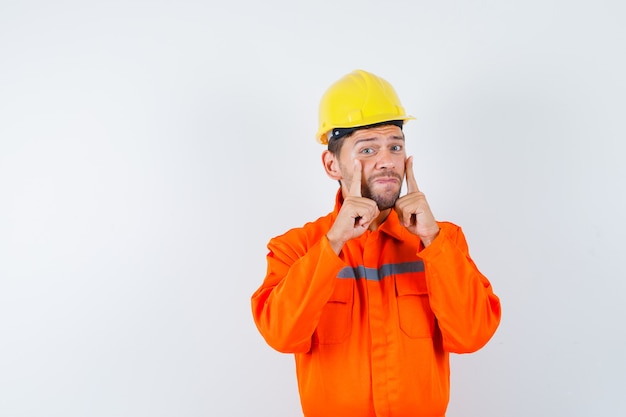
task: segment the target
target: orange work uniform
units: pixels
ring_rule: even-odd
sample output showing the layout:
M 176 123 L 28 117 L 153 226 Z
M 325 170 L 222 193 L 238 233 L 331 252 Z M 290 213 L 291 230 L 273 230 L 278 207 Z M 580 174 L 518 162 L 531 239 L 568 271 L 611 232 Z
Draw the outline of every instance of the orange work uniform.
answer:
M 269 244 L 267 275 L 262 285 L 252 296 L 252 309 L 256 325 L 268 344 L 278 351 L 295 354 L 298 385 L 303 412 L 306 417 L 397 417 L 444 416 L 449 401 L 449 353 L 466 353 L 478 350 L 492 337 L 500 321 L 500 303 L 486 277 L 481 274 L 469 256 L 466 241 L 460 228 L 452 223 L 440 222 L 440 234 L 426 249 L 418 238 L 402 226 L 393 210 L 376 231 L 367 231 L 361 236 L 347 242 L 338 256 L 332 249 L 326 235 L 337 216 L 342 200 L 338 192 L 335 210 L 324 217 L 272 239 Z

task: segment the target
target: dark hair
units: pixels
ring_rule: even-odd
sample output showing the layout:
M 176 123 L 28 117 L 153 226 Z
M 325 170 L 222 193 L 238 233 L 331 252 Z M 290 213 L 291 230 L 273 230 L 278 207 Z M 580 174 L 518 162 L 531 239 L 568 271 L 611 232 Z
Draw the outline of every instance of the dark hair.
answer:
M 344 139 L 350 136 L 353 132 L 350 133 L 345 135 L 339 138 L 331 138 L 328 142 L 328 149 L 333 155 L 337 156 L 339 155 L 344 142 Z

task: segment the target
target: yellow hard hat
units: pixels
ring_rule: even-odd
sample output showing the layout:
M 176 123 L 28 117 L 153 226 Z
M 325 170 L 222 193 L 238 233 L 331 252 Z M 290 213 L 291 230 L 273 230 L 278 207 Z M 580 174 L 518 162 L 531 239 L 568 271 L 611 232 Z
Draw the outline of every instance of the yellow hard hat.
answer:
M 407 115 L 393 87 L 385 80 L 371 73 L 361 70 L 356 70 L 340 79 L 330 86 L 322 97 L 319 107 L 319 126 L 316 136 L 317 141 L 323 144 L 327 144 L 329 138 L 332 134 L 333 129 L 347 129 L 372 125 L 390 121 L 405 121 L 414 119 L 414 117 Z

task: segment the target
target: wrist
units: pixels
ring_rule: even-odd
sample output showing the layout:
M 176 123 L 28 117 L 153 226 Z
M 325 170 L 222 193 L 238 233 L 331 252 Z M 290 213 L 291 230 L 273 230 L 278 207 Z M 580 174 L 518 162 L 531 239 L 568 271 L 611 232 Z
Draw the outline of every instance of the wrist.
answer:
M 326 234 L 326 238 L 334 252 L 335 252 L 338 256 L 341 251 L 345 242 L 340 239 L 337 239 L 332 236 L 330 232 Z
M 438 227 L 437 230 L 434 234 L 432 234 L 425 236 L 420 236 L 420 240 L 421 240 L 424 247 L 427 247 L 436 239 L 440 232 L 440 230 Z

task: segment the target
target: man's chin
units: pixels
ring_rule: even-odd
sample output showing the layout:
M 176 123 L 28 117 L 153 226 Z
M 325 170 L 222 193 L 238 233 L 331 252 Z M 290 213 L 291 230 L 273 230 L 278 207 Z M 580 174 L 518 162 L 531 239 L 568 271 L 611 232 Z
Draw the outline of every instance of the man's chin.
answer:
M 400 194 L 400 186 L 389 184 L 382 186 L 379 184 L 370 184 L 370 186 L 363 189 L 362 194 L 363 196 L 375 201 L 380 211 L 393 208 Z
M 379 210 L 381 211 L 392 208 L 394 207 L 396 202 L 399 197 L 399 193 L 394 193 L 390 195 L 380 194 L 374 195 L 372 198 L 377 204 Z

